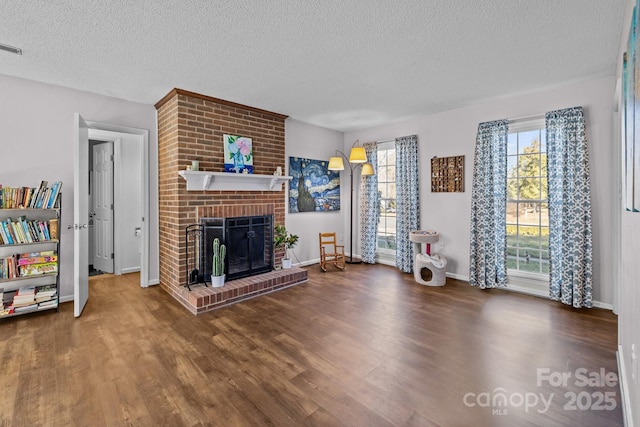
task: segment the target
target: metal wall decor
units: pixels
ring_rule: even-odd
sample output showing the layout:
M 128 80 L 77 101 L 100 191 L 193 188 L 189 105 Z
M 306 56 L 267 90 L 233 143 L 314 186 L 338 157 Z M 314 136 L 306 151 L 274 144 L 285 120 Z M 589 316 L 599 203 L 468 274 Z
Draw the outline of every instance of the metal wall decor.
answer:
M 431 192 L 464 192 L 464 155 L 460 156 L 444 157 L 433 157 L 431 160 Z

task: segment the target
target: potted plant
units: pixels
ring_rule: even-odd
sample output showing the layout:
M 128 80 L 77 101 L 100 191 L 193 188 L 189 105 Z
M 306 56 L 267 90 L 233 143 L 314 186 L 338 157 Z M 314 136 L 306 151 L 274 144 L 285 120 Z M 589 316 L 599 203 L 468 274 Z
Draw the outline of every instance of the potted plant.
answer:
M 289 233 L 284 225 L 276 225 L 274 229 L 274 244 L 276 248 L 284 248 L 285 252 L 285 256 L 282 260 L 282 268 L 285 269 L 290 268 L 292 262 L 288 255 L 288 250 L 293 248 L 297 243 L 300 236 Z
M 213 242 L 213 257 L 212 268 L 211 281 L 212 287 L 221 287 L 224 285 L 225 277 L 224 271 L 226 251 L 226 247 L 224 244 L 220 244 L 219 238 L 215 238 Z

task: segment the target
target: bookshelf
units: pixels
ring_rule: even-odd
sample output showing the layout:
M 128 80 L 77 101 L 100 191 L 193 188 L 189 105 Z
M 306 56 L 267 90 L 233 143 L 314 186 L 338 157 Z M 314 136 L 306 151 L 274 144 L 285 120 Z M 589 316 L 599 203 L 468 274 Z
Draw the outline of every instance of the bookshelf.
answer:
M 44 181 L 34 188 L 22 187 L 18 189 L 0 188 L 0 285 L 2 300 L 0 311 L 0 319 L 18 316 L 38 311 L 59 310 L 59 263 L 60 243 L 59 236 L 61 192 L 53 189 L 53 185 L 60 187 L 62 183 L 55 183 L 49 188 Z M 40 197 L 39 205 L 36 199 L 38 192 L 49 195 Z

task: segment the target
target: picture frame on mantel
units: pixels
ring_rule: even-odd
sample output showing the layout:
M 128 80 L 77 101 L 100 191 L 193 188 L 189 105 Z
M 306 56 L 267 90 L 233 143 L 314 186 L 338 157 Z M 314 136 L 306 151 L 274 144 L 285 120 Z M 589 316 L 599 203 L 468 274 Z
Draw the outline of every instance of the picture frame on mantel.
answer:
M 251 138 L 235 135 L 223 134 L 224 156 L 224 168 L 225 172 L 251 174 L 253 173 L 253 161 L 252 140 Z

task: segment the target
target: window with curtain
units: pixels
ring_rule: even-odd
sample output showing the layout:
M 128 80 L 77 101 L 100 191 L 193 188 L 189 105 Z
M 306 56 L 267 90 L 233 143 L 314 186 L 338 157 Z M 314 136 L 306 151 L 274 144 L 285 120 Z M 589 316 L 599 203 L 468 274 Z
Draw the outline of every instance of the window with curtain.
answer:
M 507 195 L 506 218 L 507 254 L 507 267 L 509 276 L 513 275 L 547 280 L 549 272 L 549 222 L 548 199 L 546 134 L 544 119 L 510 123 L 507 145 Z
M 510 124 L 507 120 L 479 123 L 476 143 L 472 190 L 470 268 L 469 281 L 471 285 L 486 288 L 506 285 L 506 271 L 534 274 L 549 279 L 549 298 L 577 308 L 593 306 L 593 252 L 588 148 L 583 107 L 574 107 L 545 113 L 544 126 L 527 127 Z
M 377 175 L 380 210 L 378 226 L 377 247 L 377 253 L 381 254 L 394 255 L 396 247 L 396 153 L 394 141 L 378 142 L 377 155 L 377 167 L 376 171 Z

